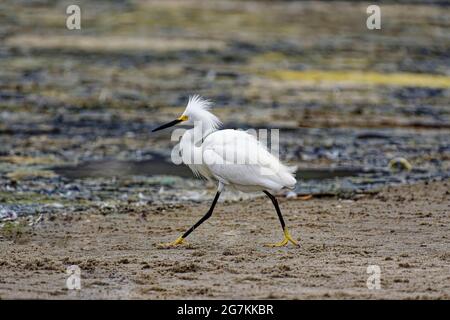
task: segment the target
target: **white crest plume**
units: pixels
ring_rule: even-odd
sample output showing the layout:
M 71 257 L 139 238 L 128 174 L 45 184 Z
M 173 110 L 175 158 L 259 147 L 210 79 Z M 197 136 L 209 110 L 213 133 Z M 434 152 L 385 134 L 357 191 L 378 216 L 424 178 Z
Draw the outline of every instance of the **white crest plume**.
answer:
M 206 128 L 210 128 L 214 130 L 218 129 L 222 124 L 220 120 L 213 114 L 209 111 L 212 106 L 212 102 L 203 98 L 199 95 L 191 95 L 189 99 L 186 109 L 184 113 L 186 115 L 195 122 L 196 121 L 201 121 Z

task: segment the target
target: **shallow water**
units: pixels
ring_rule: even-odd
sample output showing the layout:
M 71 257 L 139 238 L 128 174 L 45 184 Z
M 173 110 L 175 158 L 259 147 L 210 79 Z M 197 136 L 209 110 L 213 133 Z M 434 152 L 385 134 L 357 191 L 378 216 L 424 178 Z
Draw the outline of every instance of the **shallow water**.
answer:
M 321 195 L 325 194 L 334 195 L 367 191 L 388 184 L 396 184 L 430 179 L 435 178 L 444 179 L 449 176 L 449 172 L 442 172 L 437 168 L 413 168 L 411 171 L 385 167 L 365 166 L 334 166 L 326 168 L 300 168 L 295 172 L 298 182 L 295 191 L 301 194 L 312 194 Z M 111 179 L 128 179 L 134 177 L 168 177 L 172 176 L 187 179 L 193 179 L 193 174 L 187 166 L 174 164 L 163 156 L 158 154 L 152 154 L 152 159 L 137 161 L 128 161 L 106 160 L 85 162 L 74 166 L 58 166 L 49 168 L 58 175 L 71 181 L 76 181 L 80 179 L 94 179 L 98 178 Z M 379 135 L 371 134 L 370 138 L 380 138 Z M 358 135 L 359 140 L 362 135 Z
M 184 178 L 192 178 L 193 174 L 186 165 L 176 165 L 160 156 L 154 156 L 154 159 L 141 161 L 117 161 L 113 160 L 107 161 L 86 162 L 75 166 L 61 166 L 49 168 L 60 176 L 73 180 L 87 178 L 106 178 L 111 177 L 122 178 L 134 176 L 176 176 Z M 359 168 L 344 167 L 342 168 L 331 168 L 301 169 L 296 171 L 296 176 L 301 177 L 302 180 L 318 180 L 357 176 L 366 173 L 370 173 L 370 171 Z

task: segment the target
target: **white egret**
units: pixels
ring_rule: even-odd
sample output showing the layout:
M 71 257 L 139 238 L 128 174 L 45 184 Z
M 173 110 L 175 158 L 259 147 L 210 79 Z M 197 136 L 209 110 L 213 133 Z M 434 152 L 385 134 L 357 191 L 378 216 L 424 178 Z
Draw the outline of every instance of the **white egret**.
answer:
M 182 235 L 174 241 L 163 245 L 170 247 L 183 244 L 186 237 L 212 215 L 215 206 L 224 188 L 232 188 L 245 192 L 262 191 L 269 197 L 275 208 L 284 233 L 284 239 L 280 242 L 268 246 L 286 246 L 289 242 L 298 245 L 289 232 L 286 226 L 277 201 L 271 192 L 277 192 L 285 188 L 291 189 L 295 187 L 296 181 L 293 175 L 293 169 L 284 165 L 273 155 L 253 136 L 243 131 L 227 129 L 219 130 L 221 123 L 219 119 L 209 111 L 211 102 L 202 98 L 198 95 L 190 96 L 186 109 L 180 117 L 153 130 L 153 132 L 170 127 L 182 122 L 193 125 L 192 129 L 186 131 L 180 141 L 179 147 L 182 160 L 184 164 L 188 165 L 195 175 L 218 182 L 217 192 L 210 208 L 203 217 Z

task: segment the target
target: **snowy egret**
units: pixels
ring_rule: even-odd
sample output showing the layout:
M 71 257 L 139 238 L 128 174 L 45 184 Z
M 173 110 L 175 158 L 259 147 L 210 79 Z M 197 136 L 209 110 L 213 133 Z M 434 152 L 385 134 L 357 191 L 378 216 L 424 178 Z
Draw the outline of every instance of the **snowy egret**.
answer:
M 219 130 L 221 123 L 217 117 L 210 112 L 211 102 L 197 95 L 190 96 L 186 109 L 179 118 L 154 129 L 153 132 L 170 127 L 183 122 L 194 127 L 185 132 L 181 138 L 179 145 L 180 154 L 183 163 L 189 166 L 195 175 L 218 182 L 217 192 L 210 208 L 203 217 L 182 235 L 174 241 L 163 245 L 169 247 L 177 246 L 184 243 L 185 238 L 211 216 L 221 193 L 226 187 L 246 192 L 262 191 L 269 197 L 275 208 L 284 233 L 284 239 L 280 242 L 268 245 L 277 247 L 287 245 L 290 241 L 293 245 L 298 245 L 289 232 L 286 226 L 276 198 L 271 192 L 276 192 L 286 188 L 291 189 L 295 187 L 296 181 L 293 175 L 294 169 L 284 165 L 272 154 L 252 135 L 244 131 L 227 129 Z

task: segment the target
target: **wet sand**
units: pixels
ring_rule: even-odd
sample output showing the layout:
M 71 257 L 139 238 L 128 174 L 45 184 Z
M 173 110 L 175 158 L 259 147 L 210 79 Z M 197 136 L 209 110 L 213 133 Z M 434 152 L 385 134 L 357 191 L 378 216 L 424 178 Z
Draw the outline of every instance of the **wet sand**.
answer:
M 76 213 L 47 215 L 37 222 L 36 217 L 20 218 L 16 227 L 2 228 L 0 240 L 0 298 L 88 299 L 101 298 L 137 299 L 238 298 L 248 299 L 265 298 L 307 299 L 317 298 L 450 299 L 450 253 L 449 180 L 396 187 L 386 187 L 378 193 L 360 195 L 352 200 L 340 200 L 334 197 L 315 198 L 307 200 L 280 198 L 280 204 L 291 232 L 301 243 L 301 247 L 267 248 L 262 244 L 281 240 L 282 233 L 275 213 L 268 199 L 262 198 L 237 202 L 219 203 L 213 217 L 188 237 L 189 245 L 171 249 L 159 249 L 157 244 L 175 239 L 207 210 L 208 203 L 171 205 L 123 206 L 115 210 L 90 210 Z M 74 264 L 81 268 L 81 291 L 66 290 L 66 267 Z M 368 265 L 378 265 L 381 269 L 381 290 L 369 290 L 366 285 Z M 36 223 L 31 227 L 26 224 L 31 221 Z

